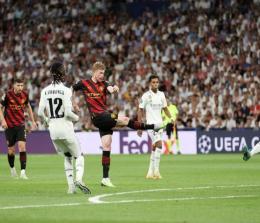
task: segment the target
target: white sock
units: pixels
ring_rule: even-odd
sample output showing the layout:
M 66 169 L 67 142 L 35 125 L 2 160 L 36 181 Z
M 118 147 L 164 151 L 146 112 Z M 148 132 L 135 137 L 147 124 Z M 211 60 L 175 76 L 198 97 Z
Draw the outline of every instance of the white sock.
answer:
M 74 185 L 73 178 L 74 178 L 73 175 L 73 162 L 71 157 L 65 157 L 64 162 L 64 167 L 67 180 L 67 182 L 70 188 L 71 185 Z
M 260 153 L 260 142 L 258 142 L 253 148 L 250 152 L 251 157 L 252 156 L 258 153 Z
M 76 181 L 82 182 L 84 171 L 84 158 L 81 154 L 77 159 L 76 157 L 76 164 L 75 162 L 76 170 Z
M 151 174 L 153 174 L 154 170 L 154 159 L 155 151 L 153 151 L 151 152 L 150 161 L 149 168 L 148 172 Z
M 155 171 L 158 171 L 159 173 L 159 169 L 160 161 L 161 153 L 162 149 L 157 147 L 155 151 L 154 158 L 154 163 Z

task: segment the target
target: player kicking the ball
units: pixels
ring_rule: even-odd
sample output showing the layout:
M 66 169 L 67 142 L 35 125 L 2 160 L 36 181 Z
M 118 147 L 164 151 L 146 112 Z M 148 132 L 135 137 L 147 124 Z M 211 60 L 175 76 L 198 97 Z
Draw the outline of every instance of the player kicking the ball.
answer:
M 243 147 L 243 160 L 246 161 L 248 160 L 253 156 L 258 153 L 260 153 L 260 142 L 259 142 L 251 149 L 250 150 L 247 146 Z
M 72 90 L 63 84 L 65 75 L 65 69 L 63 64 L 59 62 L 56 62 L 51 65 L 50 71 L 53 77 L 53 82 L 42 90 L 41 95 L 38 113 L 43 119 L 48 126 L 50 133 L 51 138 L 57 152 L 63 154 L 65 157 L 64 165 L 68 186 L 68 193 L 71 194 L 76 192 L 76 187 L 80 189 L 83 193 L 90 194 L 90 191 L 82 181 L 84 170 L 84 158 L 81 154 L 79 145 L 74 132 L 73 121 L 78 121 L 78 116 L 72 112 L 72 104 L 71 100 L 72 94 Z M 73 169 L 73 158 L 75 158 L 76 175 L 76 179 L 74 184 Z M 46 111 L 47 117 L 45 114 Z
M 121 117 L 116 114 L 109 111 L 108 106 L 106 100 L 106 95 L 116 93 L 120 90 L 117 85 L 113 85 L 106 81 L 105 81 L 104 77 L 106 66 L 101 62 L 95 62 L 92 67 L 92 77 L 84 80 L 80 81 L 73 86 L 74 91 L 80 91 L 84 94 L 86 102 L 91 118 L 92 122 L 99 130 L 103 150 L 101 162 L 103 167 L 103 178 L 101 181 L 102 186 L 110 187 L 114 187 L 110 179 L 109 174 L 110 165 L 111 159 L 110 159 L 112 139 L 113 129 L 115 127 L 128 127 L 135 130 L 142 129 L 144 130 L 149 129 L 159 129 L 163 126 L 154 124 L 145 124 L 131 119 L 127 117 Z
M 152 75 L 149 79 L 150 90 L 144 93 L 141 99 L 139 106 L 138 117 L 138 121 L 141 122 L 144 116 L 144 110 L 147 124 L 154 123 L 163 125 L 162 114 L 162 109 L 167 116 L 173 123 L 173 119 L 167 107 L 166 99 L 164 93 L 158 90 L 159 84 L 159 77 L 156 75 Z M 161 129 L 160 131 L 148 130 L 148 134 L 152 141 L 152 150 L 150 160 L 149 169 L 146 178 L 149 179 L 162 179 L 159 169 L 160 159 L 162 148 L 162 134 L 163 130 Z M 141 137 L 142 135 L 142 130 L 138 130 L 137 134 Z

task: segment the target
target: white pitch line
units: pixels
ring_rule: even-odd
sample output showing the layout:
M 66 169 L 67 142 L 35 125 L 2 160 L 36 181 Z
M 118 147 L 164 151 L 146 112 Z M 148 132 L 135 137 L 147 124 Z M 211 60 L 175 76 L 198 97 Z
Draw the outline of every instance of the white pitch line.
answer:
M 183 201 L 198 200 L 221 199 L 227 199 L 244 198 L 253 198 L 260 197 L 257 195 L 226 195 L 228 196 L 223 196 L 205 197 L 186 197 L 174 198 L 156 199 L 151 199 L 129 200 L 111 201 L 105 202 L 102 204 L 110 204 L 127 203 L 146 202 L 150 202 L 167 201 Z M 98 203 L 101 204 L 103 203 Z
M 260 187 L 260 185 L 223 185 L 221 186 L 209 186 L 191 187 L 172 188 L 158 189 L 142 190 L 134 191 L 122 192 L 106 194 L 103 194 L 92 197 L 89 198 L 89 202 L 92 203 L 96 204 L 111 203 L 110 201 L 104 201 L 101 199 L 108 197 L 120 195 L 130 194 L 143 193 L 152 192 L 165 191 L 169 191 L 188 190 L 198 190 L 207 189 L 211 189 L 222 188 L 220 189 L 227 188 L 234 188 L 253 187 Z
M 259 195 L 231 195 L 225 196 L 203 197 L 186 197 L 176 198 L 154 199 L 130 200 L 108 201 L 102 201 L 101 198 L 127 194 L 142 193 L 152 192 L 167 191 L 190 190 L 212 189 L 217 188 L 232 188 L 255 187 L 260 187 L 260 185 L 237 185 L 231 186 L 226 185 L 222 186 L 208 186 L 180 188 L 164 189 L 153 189 L 145 190 L 131 191 L 114 193 L 106 194 L 102 194 L 97 196 L 91 197 L 88 199 L 90 203 L 83 202 L 75 203 L 70 203 L 50 204 L 28 205 L 12 206 L 8 206 L 0 207 L 0 210 L 23 209 L 33 208 L 58 207 L 75 206 L 84 205 L 105 204 L 122 203 L 145 202 L 168 201 L 182 201 L 195 200 L 218 199 L 225 199 L 246 198 L 259 197 Z
M 77 206 L 85 204 L 88 204 L 86 203 L 62 203 L 64 204 L 60 203 L 62 204 L 51 204 L 29 205 L 13 206 L 0 207 L 0 210 L 16 209 L 20 209 L 35 208 L 52 207 L 58 207 L 73 206 Z

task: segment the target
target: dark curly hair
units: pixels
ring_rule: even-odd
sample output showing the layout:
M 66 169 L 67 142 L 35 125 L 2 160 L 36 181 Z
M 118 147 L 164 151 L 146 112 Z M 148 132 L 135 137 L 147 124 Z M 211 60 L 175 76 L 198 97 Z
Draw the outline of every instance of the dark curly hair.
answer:
M 64 81 L 63 80 L 63 79 L 65 75 L 65 68 L 63 64 L 64 63 L 59 62 L 55 62 L 51 65 L 50 69 L 51 75 L 52 73 L 54 83 L 56 84 Z

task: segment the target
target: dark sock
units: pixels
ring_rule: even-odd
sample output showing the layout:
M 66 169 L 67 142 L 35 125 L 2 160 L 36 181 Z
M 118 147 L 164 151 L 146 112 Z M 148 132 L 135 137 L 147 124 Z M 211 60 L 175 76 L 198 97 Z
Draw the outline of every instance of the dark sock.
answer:
M 137 130 L 143 130 L 150 129 L 154 129 L 154 124 L 147 124 L 132 120 L 133 119 L 130 119 L 128 124 L 127 126 L 132 129 Z
M 24 169 L 26 169 L 26 163 L 27 157 L 26 156 L 26 152 L 20 152 L 20 158 L 21 170 Z
M 102 158 L 103 174 L 103 178 L 108 178 L 109 176 L 110 160 L 110 151 L 103 151 Z
M 13 154 L 8 154 L 8 162 L 10 167 L 13 168 L 14 167 L 15 155 Z

